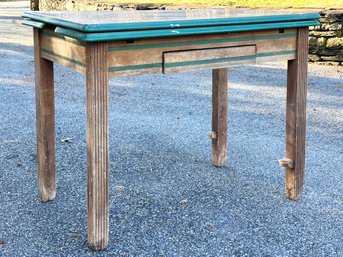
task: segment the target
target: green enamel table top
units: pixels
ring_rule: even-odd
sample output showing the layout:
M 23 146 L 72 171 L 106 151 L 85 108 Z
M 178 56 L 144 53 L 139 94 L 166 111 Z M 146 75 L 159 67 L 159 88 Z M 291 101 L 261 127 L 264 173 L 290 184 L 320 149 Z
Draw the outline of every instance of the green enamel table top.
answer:
M 239 9 L 230 9 L 222 8 L 220 9 L 203 9 L 163 11 L 111 11 L 89 12 L 85 11 L 79 12 L 24 12 L 23 17 L 27 19 L 23 23 L 40 29 L 49 27 L 54 28 L 56 33 L 72 37 L 87 42 L 111 40 L 121 40 L 145 38 L 207 34 L 233 32 L 302 27 L 318 25 L 319 14 L 315 13 L 287 13 L 286 11 Z

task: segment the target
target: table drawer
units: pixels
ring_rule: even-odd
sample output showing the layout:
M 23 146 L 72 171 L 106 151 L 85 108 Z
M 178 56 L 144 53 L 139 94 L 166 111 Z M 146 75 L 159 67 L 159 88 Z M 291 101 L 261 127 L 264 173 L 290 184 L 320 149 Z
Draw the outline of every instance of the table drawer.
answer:
M 218 48 L 199 49 L 193 50 L 174 51 L 168 52 L 163 52 L 163 73 L 172 73 L 182 71 L 186 71 L 204 69 L 212 69 L 223 68 L 231 65 L 249 63 L 256 63 L 256 45 L 245 45 L 243 46 L 226 47 Z

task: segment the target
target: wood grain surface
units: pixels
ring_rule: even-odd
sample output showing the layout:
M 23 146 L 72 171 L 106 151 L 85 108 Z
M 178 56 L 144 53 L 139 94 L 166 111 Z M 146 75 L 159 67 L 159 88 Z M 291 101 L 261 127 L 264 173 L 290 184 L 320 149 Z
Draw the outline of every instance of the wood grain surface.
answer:
M 296 40 L 296 29 L 286 29 L 283 31 L 275 30 L 238 33 L 232 33 L 196 36 L 187 36 L 170 38 L 150 39 L 145 39 L 129 41 L 121 41 L 109 42 L 109 73 L 111 77 L 115 77 L 162 72 L 163 66 L 163 54 L 168 52 L 179 51 L 186 51 L 196 50 L 247 45 L 256 45 L 256 62 L 275 61 L 289 60 L 295 58 Z M 238 63 L 248 63 L 252 60 L 244 60 Z
M 256 45 L 249 45 L 247 46 L 240 46 L 228 47 L 214 48 L 193 50 L 179 51 L 167 52 L 163 53 L 163 73 L 174 73 L 182 71 L 188 71 L 206 69 L 214 69 L 225 68 L 233 64 L 256 63 Z
M 286 179 L 286 196 L 290 199 L 296 200 L 303 191 L 304 179 L 305 157 L 306 127 L 306 107 L 307 91 L 308 41 L 308 28 L 299 28 L 297 36 L 297 52 L 296 59 L 288 61 L 288 72 L 287 95 L 286 133 L 286 157 L 294 161 L 294 168 L 285 167 Z
M 108 122 L 108 80 L 107 57 L 107 43 L 91 43 L 86 46 L 86 72 L 87 110 L 87 164 L 88 190 L 88 242 L 90 247 L 95 250 L 100 250 L 106 248 L 108 244 L 109 228 L 109 196 L 108 189 L 109 179 L 108 156 L 108 136 L 109 131 Z
M 37 148 L 37 154 L 38 176 L 40 197 L 42 201 L 46 202 L 54 199 L 56 194 L 55 161 L 55 120 L 54 97 L 54 87 L 53 64 L 51 61 L 42 58 L 41 53 L 42 35 L 38 29 L 34 29 L 34 47 L 35 69 L 35 80 L 36 102 L 36 126 Z
M 227 162 L 227 125 L 228 91 L 228 71 L 227 67 L 222 69 L 213 69 L 212 101 L 212 131 L 217 136 L 212 139 L 212 161 L 213 165 L 218 167 L 225 166 Z
M 74 39 L 59 35 L 50 30 L 44 30 L 42 34 L 42 41 L 41 45 L 42 57 L 70 68 L 82 73 L 85 73 L 85 64 L 86 62 L 85 47 L 83 43 Z

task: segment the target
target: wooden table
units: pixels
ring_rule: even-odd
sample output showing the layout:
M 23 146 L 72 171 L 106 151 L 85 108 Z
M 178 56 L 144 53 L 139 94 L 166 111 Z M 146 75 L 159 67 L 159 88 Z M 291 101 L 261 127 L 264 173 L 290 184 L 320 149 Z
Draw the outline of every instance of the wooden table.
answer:
M 45 202 L 55 198 L 56 191 L 55 168 L 55 133 L 53 61 L 86 74 L 87 114 L 87 162 L 88 188 L 88 241 L 91 248 L 97 250 L 106 248 L 108 244 L 109 224 L 109 207 L 108 186 L 109 182 L 108 159 L 108 130 L 108 78 L 151 73 L 171 73 L 190 70 L 213 69 L 212 110 L 212 131 L 210 135 L 212 142 L 212 161 L 215 166 L 225 166 L 227 161 L 227 108 L 228 66 L 241 64 L 288 60 L 286 128 L 286 158 L 280 162 L 285 167 L 286 181 L 286 196 L 290 199 L 297 199 L 302 192 L 304 178 L 306 118 L 307 68 L 308 44 L 308 26 L 318 25 L 319 14 L 309 13 L 288 14 L 279 12 L 235 9 L 205 9 L 182 11 L 125 11 L 103 12 L 24 12 L 25 19 L 23 23 L 34 27 L 34 44 L 36 87 L 37 147 L 39 189 L 41 200 Z

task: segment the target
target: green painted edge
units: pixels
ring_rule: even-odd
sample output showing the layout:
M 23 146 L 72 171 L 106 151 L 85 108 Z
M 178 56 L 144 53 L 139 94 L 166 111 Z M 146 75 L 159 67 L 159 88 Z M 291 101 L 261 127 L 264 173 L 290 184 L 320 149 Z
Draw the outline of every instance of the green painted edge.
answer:
M 274 56 L 283 55 L 296 54 L 296 50 L 282 50 L 284 51 L 271 52 L 261 53 L 257 53 L 256 56 L 258 58 L 265 57 Z
M 148 44 L 142 45 L 130 45 L 109 47 L 108 50 L 110 52 L 115 51 L 136 50 L 154 48 L 159 48 L 170 47 L 183 46 L 192 45 L 211 44 L 221 43 L 236 42 L 246 41 L 257 40 L 274 39 L 285 38 L 292 38 L 296 37 L 296 33 L 286 33 L 284 34 L 264 35 L 260 36 L 256 36 L 254 37 L 250 36 L 234 38 L 217 39 L 209 40 L 197 40 L 181 42 L 167 43 Z
M 68 29 L 61 27 L 56 27 L 54 31 L 57 35 L 58 34 L 65 36 L 68 36 L 72 38 L 73 38 L 86 42 L 92 42 L 103 41 L 107 41 L 110 39 L 102 40 L 91 40 L 93 41 L 87 40 L 87 34 L 74 30 Z M 95 34 L 94 32 L 93 36 Z
M 40 22 L 27 19 L 24 19 L 22 22 L 23 25 L 25 25 L 33 27 L 39 29 L 45 29 L 49 27 L 48 24 Z
M 76 45 L 83 46 L 83 47 L 87 45 L 86 44 L 75 39 L 73 39 L 65 38 L 63 35 L 51 33 L 47 31 L 43 30 L 42 33 L 44 35 L 51 38 L 55 38 L 71 43 Z
M 23 17 L 48 23 L 53 25 L 75 30 L 82 32 L 102 32 L 125 31 L 150 30 L 151 29 L 174 29 L 198 27 L 233 25 L 280 22 L 312 20 L 320 18 L 319 13 L 288 14 L 275 15 L 253 16 L 248 17 L 222 18 L 183 20 L 164 21 L 154 22 L 117 23 L 117 24 L 112 23 L 104 24 L 83 24 L 69 21 L 59 18 L 53 17 L 43 13 L 29 11 L 23 12 Z
M 282 51 L 272 52 L 263 53 L 259 53 L 255 55 L 250 55 L 224 58 L 212 59 L 197 61 L 193 61 L 179 62 L 164 64 L 164 67 L 168 68 L 195 65 L 209 64 L 213 63 L 228 62 L 253 59 L 263 57 L 274 56 L 283 55 L 296 54 L 296 50 L 286 50 Z M 111 67 L 109 68 L 109 72 L 125 71 L 134 70 L 139 70 L 153 68 L 162 68 L 163 64 L 161 63 L 152 63 L 154 64 L 149 64 L 135 65 L 129 66 Z
M 107 70 L 110 72 L 122 71 L 133 70 L 149 69 L 152 68 L 162 68 L 162 63 L 154 63 L 152 64 L 147 64 L 137 65 L 127 66 L 111 67 Z
M 190 35 L 194 35 L 215 34 L 220 33 L 239 32 L 276 29 L 297 28 L 318 25 L 318 21 L 314 21 L 291 22 L 272 23 L 258 24 L 240 25 L 226 26 L 206 27 L 192 28 L 186 28 L 171 30 L 170 29 L 164 30 L 146 30 L 126 32 L 119 32 L 97 33 L 85 33 L 60 27 L 56 27 L 55 32 L 64 35 L 81 40 L 87 42 L 113 41 L 133 39 L 151 38 L 166 37 L 174 37 Z
M 178 67 L 194 65 L 198 65 L 214 63 L 227 62 L 244 60 L 253 59 L 261 57 L 275 56 L 282 55 L 294 54 L 297 52 L 294 50 L 286 50 L 284 51 L 271 52 L 263 53 L 259 53 L 255 55 L 251 55 L 225 58 L 212 59 L 197 61 L 179 62 L 164 64 L 166 68 Z M 154 64 L 131 65 L 132 66 L 109 67 L 107 71 L 111 72 L 137 70 L 156 68 L 162 68 L 162 63 L 152 63 Z M 80 66 L 85 68 L 86 66 L 85 64 L 70 58 L 57 54 L 52 51 L 42 48 L 41 51 L 48 54 L 65 60 L 69 62 Z
M 217 63 L 228 62 L 232 62 L 236 61 L 247 60 L 256 59 L 256 55 L 244 55 L 246 56 L 241 56 L 229 57 L 225 58 L 211 59 L 195 61 L 176 62 L 172 63 L 168 63 L 164 64 L 164 67 L 167 68 L 181 67 L 185 66 L 200 65 Z
M 67 27 L 68 28 L 82 31 L 84 26 L 84 25 L 73 22 L 62 20 L 64 19 L 54 18 L 50 16 L 46 15 L 36 11 L 24 11 L 22 17 L 31 19 L 32 20 L 38 21 L 50 24 L 56 26 L 56 25 L 59 26 Z
M 80 66 L 85 68 L 87 66 L 83 63 L 75 60 L 58 54 L 52 51 L 42 48 L 41 51 L 44 53 L 46 53 L 50 55 L 54 56 L 58 58 L 60 58 L 69 62 Z

